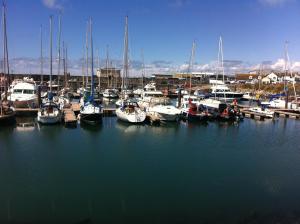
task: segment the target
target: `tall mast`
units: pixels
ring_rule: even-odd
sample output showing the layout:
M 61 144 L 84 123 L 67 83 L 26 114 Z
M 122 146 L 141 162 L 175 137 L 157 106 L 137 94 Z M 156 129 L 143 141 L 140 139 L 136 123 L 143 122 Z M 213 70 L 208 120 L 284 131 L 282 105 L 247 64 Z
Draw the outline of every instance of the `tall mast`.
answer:
M 50 81 L 49 79 L 50 83 L 50 92 L 52 92 L 52 16 L 51 14 L 49 21 L 50 19 L 50 51 L 49 49 L 50 54 L 49 58 L 50 62 Z
M 6 6 L 4 2 L 3 3 L 3 70 L 4 76 L 6 80 L 5 83 L 5 98 L 7 98 L 7 92 L 10 80 L 9 79 L 9 70 L 8 53 L 8 48 L 7 37 L 6 20 Z
M 92 29 L 92 20 L 90 17 L 90 39 L 91 55 L 91 95 L 93 100 L 94 92 L 94 68 L 93 53 L 93 44 Z
M 144 86 L 144 79 L 145 73 L 145 69 L 144 54 L 143 49 L 141 49 L 141 53 L 142 63 L 142 90 Z
M 61 59 L 61 49 L 60 45 L 61 39 L 61 12 L 59 15 L 59 22 L 58 26 L 59 24 L 58 39 L 58 69 L 57 76 L 58 86 L 59 84 L 60 73 Z
M 122 89 L 127 89 L 128 70 L 128 38 L 128 16 L 126 16 L 125 19 L 125 26 L 124 43 L 124 48 L 123 65 L 123 70 L 122 85 Z
M 189 68 L 188 70 L 190 78 L 189 89 L 190 94 L 191 94 L 192 88 L 192 75 L 193 67 L 195 52 L 195 50 L 196 44 L 194 39 L 192 46 L 191 55 L 190 57 Z
M 41 79 L 41 83 L 43 83 L 43 38 L 42 29 L 42 25 L 40 25 L 40 67 Z
M 223 43 L 222 38 L 220 35 L 219 44 L 219 52 L 218 57 L 219 63 L 219 67 L 221 67 L 222 74 L 223 78 L 223 84 L 225 84 L 225 74 L 223 62 L 224 61 L 223 58 Z
M 109 51 L 108 53 L 109 48 L 108 50 L 109 46 L 107 44 L 106 46 L 106 70 L 107 84 L 107 88 L 109 88 L 109 81 L 108 72 L 109 58 Z
M 67 76 L 68 78 L 68 48 L 66 43 L 65 50 L 65 80 L 66 84 L 65 82 L 66 88 L 68 85 L 68 81 Z
M 62 56 L 63 68 L 64 82 L 64 87 L 66 87 L 66 59 L 65 61 L 66 57 L 65 59 L 66 55 L 64 41 L 62 43 Z
M 88 84 L 88 39 L 89 25 L 88 20 L 87 22 L 86 37 L 86 47 L 85 45 L 86 49 L 86 88 Z
M 101 84 L 101 74 L 100 63 L 100 59 L 99 48 L 97 48 L 97 71 L 99 72 L 98 83 L 99 92 L 100 92 Z
M 292 75 L 291 65 L 290 58 L 288 52 L 288 42 L 286 42 L 286 46 L 285 48 L 286 54 L 285 52 L 286 57 L 286 61 L 287 65 L 286 66 L 287 68 L 286 69 L 288 74 L 288 70 L 289 70 L 291 78 L 292 78 L 293 74 Z M 293 89 L 296 102 L 297 100 L 297 95 L 295 85 L 295 76 L 294 74 Z

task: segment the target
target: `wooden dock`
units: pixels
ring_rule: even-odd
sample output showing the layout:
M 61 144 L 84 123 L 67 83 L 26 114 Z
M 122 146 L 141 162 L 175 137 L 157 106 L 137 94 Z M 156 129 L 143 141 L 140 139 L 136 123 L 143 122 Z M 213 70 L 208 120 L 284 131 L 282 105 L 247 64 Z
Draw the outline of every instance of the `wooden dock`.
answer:
M 67 108 L 63 110 L 64 122 L 67 125 L 76 125 L 77 123 L 77 119 L 75 114 L 73 110 L 69 108 Z
M 265 115 L 255 112 L 245 109 L 242 109 L 241 112 L 242 113 L 244 117 L 249 118 L 256 119 L 254 120 L 259 120 L 263 121 L 265 119 L 270 119 L 272 118 L 268 117 Z
M 15 108 L 16 115 L 19 116 L 33 115 L 37 115 L 39 108 Z
M 278 109 L 274 110 L 275 114 L 281 117 L 285 118 L 300 119 L 300 111 L 298 110 L 293 110 L 281 109 Z
M 78 114 L 80 111 L 80 104 L 78 103 L 72 103 L 71 106 L 72 111 L 76 114 Z

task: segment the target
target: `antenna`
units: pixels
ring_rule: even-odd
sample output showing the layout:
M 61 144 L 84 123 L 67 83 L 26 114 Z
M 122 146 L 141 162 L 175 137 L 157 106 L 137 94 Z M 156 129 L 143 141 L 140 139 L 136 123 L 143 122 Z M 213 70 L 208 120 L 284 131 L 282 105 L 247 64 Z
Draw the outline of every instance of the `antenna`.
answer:
M 52 92 L 52 14 L 49 19 L 50 25 L 50 39 L 49 37 L 50 41 L 50 52 L 49 50 L 50 54 L 50 59 L 49 57 L 50 61 L 50 92 Z

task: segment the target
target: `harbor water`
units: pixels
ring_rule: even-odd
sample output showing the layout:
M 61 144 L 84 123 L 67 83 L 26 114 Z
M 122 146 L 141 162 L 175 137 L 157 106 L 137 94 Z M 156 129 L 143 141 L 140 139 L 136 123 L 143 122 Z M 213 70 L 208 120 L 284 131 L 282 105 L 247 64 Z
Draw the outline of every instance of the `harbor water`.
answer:
M 128 125 L 118 121 L 115 117 L 103 118 L 103 123 L 96 127 L 79 126 L 75 128 L 66 128 L 62 125 L 46 126 L 35 125 L 23 127 L 18 125 L 0 128 L 0 223 L 263 223 L 254 221 L 280 218 L 300 220 L 300 148 L 299 144 L 300 134 L 300 121 L 289 119 L 258 121 L 246 119 L 242 122 L 233 124 L 214 122 L 203 124 L 177 123 L 163 124 L 159 126 L 137 125 Z M 17 123 L 24 122 L 21 118 Z

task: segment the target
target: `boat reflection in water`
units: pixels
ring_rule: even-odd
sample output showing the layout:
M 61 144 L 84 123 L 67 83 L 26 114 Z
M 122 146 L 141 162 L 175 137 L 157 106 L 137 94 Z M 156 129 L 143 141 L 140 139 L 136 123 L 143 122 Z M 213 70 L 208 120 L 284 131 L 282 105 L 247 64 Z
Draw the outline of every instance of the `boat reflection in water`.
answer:
M 19 132 L 30 132 L 35 130 L 37 126 L 37 123 L 34 117 L 16 117 L 16 123 L 15 130 Z
M 116 123 L 116 128 L 121 131 L 127 134 L 133 134 L 140 133 L 138 134 L 145 133 L 146 129 L 147 128 L 145 124 L 131 124 L 123 121 L 117 120 Z

